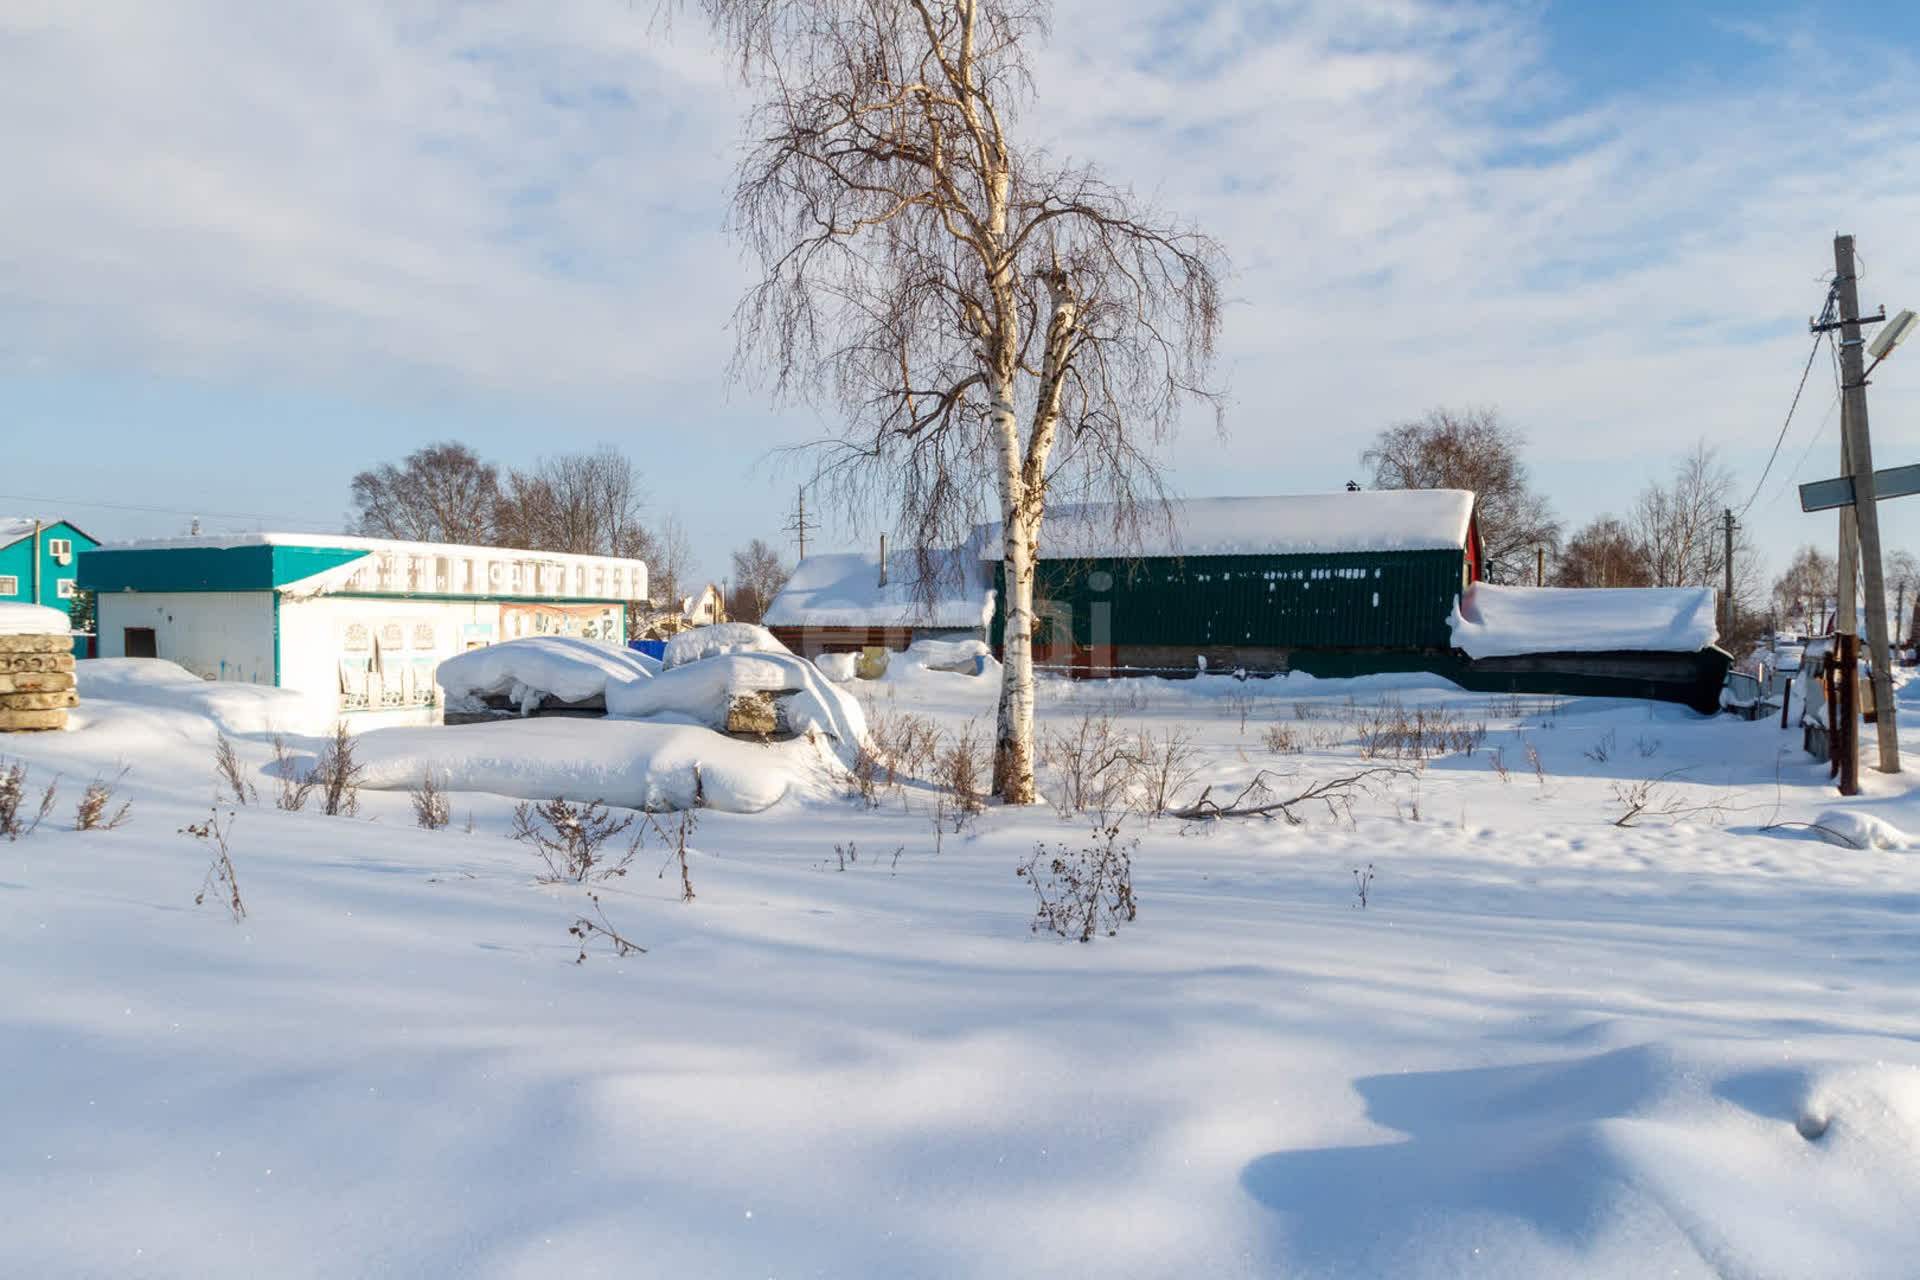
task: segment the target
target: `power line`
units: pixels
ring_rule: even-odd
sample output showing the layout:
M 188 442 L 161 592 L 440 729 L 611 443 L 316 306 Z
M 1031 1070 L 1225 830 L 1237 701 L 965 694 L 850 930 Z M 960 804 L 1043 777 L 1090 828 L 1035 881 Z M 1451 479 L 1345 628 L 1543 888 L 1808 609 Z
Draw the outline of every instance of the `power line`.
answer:
M 1760 493 L 1777 457 L 1800 401 L 1819 347 L 1827 322 L 1832 318 L 1839 290 L 1839 282 L 1837 278 L 1830 286 L 1819 319 L 1814 324 L 1814 338 L 1807 361 L 1772 451 L 1753 492 L 1742 507 L 1737 518 L 1743 518 Z
M 55 507 L 83 507 L 189 516 L 199 516 L 267 522 L 290 523 L 284 515 L 270 515 L 258 513 L 241 513 L 173 508 L 160 506 L 50 497 L 45 495 L 0 494 L 0 500 L 22 502 Z M 322 527 L 329 527 L 329 521 L 296 520 L 291 523 Z
M 1832 421 L 1840 402 L 1837 391 L 1810 442 L 1774 494 L 1773 499 L 1780 497 L 1799 474 L 1813 451 L 1824 439 L 1826 429 Z
M 1767 462 L 1752 494 L 1740 510 L 1739 517 L 1743 517 L 1758 496 L 1778 455 L 1802 395 L 1820 346 L 1822 335 L 1816 334 L 1799 383 L 1782 426 Z

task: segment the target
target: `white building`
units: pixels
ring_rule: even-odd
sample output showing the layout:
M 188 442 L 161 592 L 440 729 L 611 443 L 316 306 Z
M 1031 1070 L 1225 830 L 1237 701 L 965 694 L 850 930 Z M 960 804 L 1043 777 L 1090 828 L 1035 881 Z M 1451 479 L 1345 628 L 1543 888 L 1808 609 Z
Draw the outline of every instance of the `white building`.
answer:
M 210 680 L 232 680 L 301 690 L 318 704 L 344 713 L 377 715 L 383 722 L 434 722 L 440 715 L 434 670 L 443 658 L 497 641 L 531 635 L 572 635 L 625 644 L 628 609 L 647 598 L 647 565 L 637 560 L 327 535 L 259 533 L 112 543 L 79 555 L 79 585 L 97 593 L 98 656 L 166 658 Z

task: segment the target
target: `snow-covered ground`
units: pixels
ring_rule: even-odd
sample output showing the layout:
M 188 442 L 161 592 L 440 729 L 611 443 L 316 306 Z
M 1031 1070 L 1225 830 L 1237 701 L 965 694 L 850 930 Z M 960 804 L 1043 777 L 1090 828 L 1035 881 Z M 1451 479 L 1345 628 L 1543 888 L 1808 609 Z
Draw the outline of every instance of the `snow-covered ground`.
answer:
M 1748 722 L 1646 703 L 1470 696 L 1428 679 L 1042 683 L 1042 725 L 1057 732 L 1092 711 L 1121 729 L 1192 735 L 1198 788 L 1229 799 L 1262 768 L 1304 785 L 1363 767 L 1356 729 L 1390 702 L 1488 728 L 1473 755 L 1444 754 L 1343 814 L 1307 809 L 1303 821 L 1126 822 L 1139 919 L 1084 946 L 1033 933 L 1034 894 L 1014 870 L 1042 845 L 1085 846 L 1089 824 L 1042 806 L 936 832 L 925 789 L 888 794 L 875 810 L 819 785 L 795 786 L 759 814 L 698 813 L 687 903 L 657 841 L 597 892 L 606 923 L 649 951 L 620 958 L 567 932 L 593 906 L 582 889 L 536 883 L 537 860 L 506 836 L 513 799 L 462 790 L 446 830 L 417 829 L 405 793 L 365 791 L 356 818 L 276 811 L 269 730 L 289 724 L 275 692 L 162 682 L 154 666 L 86 664 L 71 732 L 0 739 L 0 753 L 62 788 L 49 823 L 0 850 L 0 1270 L 9 1275 L 220 1276 L 1912 1276 L 1920 1249 L 1920 856 L 1903 847 L 1920 822 L 1912 779 L 1862 771 L 1867 795 L 1843 805 L 1777 719 Z M 406 750 L 430 761 L 481 729 L 491 755 L 621 762 L 637 724 L 570 720 L 418 730 Z M 245 921 L 195 901 L 209 849 L 179 829 L 209 814 L 216 727 L 231 734 L 263 800 L 225 812 Z M 911 713 L 990 727 L 994 681 L 897 664 L 886 681 L 856 685 L 877 724 Z M 125 767 L 131 819 L 114 831 L 68 830 L 81 785 Z M 1633 826 L 1612 826 L 1637 791 L 1649 810 Z

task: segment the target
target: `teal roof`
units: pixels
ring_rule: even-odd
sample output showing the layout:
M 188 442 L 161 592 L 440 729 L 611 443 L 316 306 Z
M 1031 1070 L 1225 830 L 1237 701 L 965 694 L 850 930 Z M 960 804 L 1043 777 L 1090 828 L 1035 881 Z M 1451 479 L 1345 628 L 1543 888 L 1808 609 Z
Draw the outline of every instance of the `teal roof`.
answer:
M 108 592 L 269 591 L 368 556 L 362 549 L 253 544 L 227 547 L 98 548 L 77 555 L 77 584 L 81 589 Z

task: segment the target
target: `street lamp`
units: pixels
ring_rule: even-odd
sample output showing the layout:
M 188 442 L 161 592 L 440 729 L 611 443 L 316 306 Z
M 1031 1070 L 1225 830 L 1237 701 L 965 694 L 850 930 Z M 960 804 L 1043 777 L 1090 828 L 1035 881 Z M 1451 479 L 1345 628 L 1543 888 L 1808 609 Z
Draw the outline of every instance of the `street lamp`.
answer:
M 1873 357 L 1873 365 L 1869 366 L 1863 377 L 1867 375 L 1913 332 L 1920 320 L 1913 310 L 1907 309 L 1900 312 L 1879 332 L 1867 346 L 1867 354 Z

